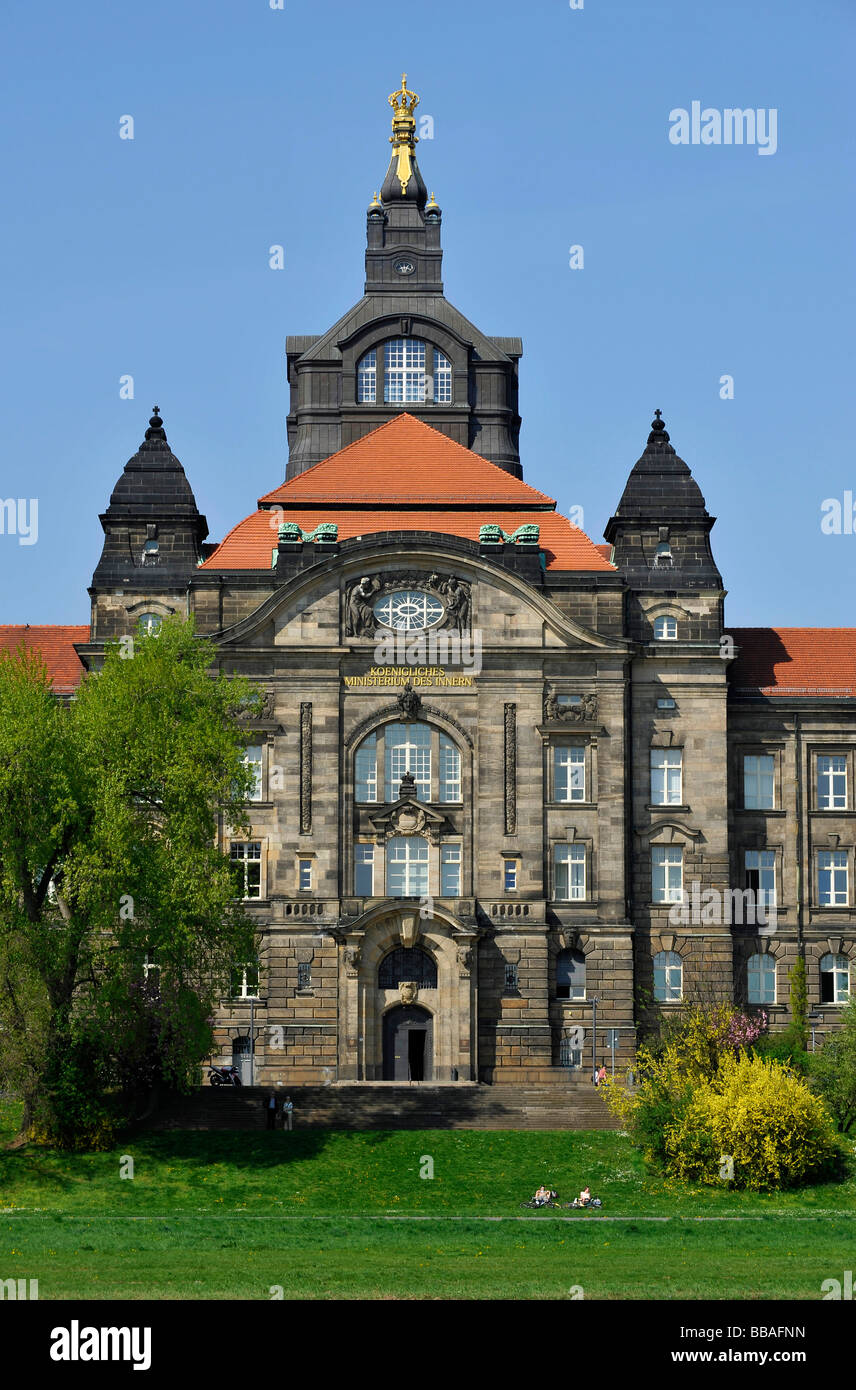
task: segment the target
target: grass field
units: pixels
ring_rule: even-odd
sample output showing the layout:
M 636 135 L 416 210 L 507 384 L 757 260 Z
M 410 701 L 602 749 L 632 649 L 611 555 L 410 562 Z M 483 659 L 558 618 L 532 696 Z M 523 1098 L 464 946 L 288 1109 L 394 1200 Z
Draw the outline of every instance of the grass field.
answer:
M 580 1287 L 586 1299 L 819 1299 L 821 1282 L 855 1266 L 856 1254 L 856 1171 L 845 1181 L 782 1194 L 756 1195 L 672 1184 L 649 1174 L 627 1139 L 616 1133 L 440 1131 L 360 1133 L 150 1133 L 105 1154 L 69 1155 L 29 1147 L 0 1153 L 0 1278 L 38 1278 L 40 1298 L 199 1298 L 268 1299 L 280 1287 L 284 1298 L 568 1299 Z M 568 1201 L 586 1181 L 605 1204 L 600 1212 L 525 1212 L 519 1205 L 543 1179 Z M 8 1104 L 0 1115 L 9 1139 L 17 1114 Z M 123 1155 L 133 1158 L 134 1177 L 121 1178 Z M 426 1155 L 433 1161 L 434 1178 L 420 1177 Z

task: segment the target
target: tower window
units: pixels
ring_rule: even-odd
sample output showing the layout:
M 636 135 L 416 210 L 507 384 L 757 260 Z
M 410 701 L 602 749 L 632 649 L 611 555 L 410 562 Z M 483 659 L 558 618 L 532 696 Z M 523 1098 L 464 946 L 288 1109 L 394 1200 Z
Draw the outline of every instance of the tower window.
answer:
M 657 547 L 655 553 L 655 566 L 663 568 L 672 568 L 673 559 L 671 549 L 668 542 L 661 542 Z
M 384 402 L 388 404 L 451 404 L 453 400 L 453 369 L 451 360 L 439 348 L 432 348 L 423 341 L 415 338 L 400 338 L 387 341 L 383 346 Z M 373 404 L 377 403 L 378 349 L 372 348 L 361 357 L 357 365 L 356 395 L 358 403 Z
M 156 635 L 162 624 L 162 619 L 160 615 L 152 612 L 147 612 L 139 615 L 137 619 L 137 629 L 148 635 Z
M 357 373 L 357 400 L 361 403 L 376 403 L 376 395 L 377 361 L 376 349 L 370 349 L 359 361 Z
M 676 618 L 667 616 L 662 616 L 655 619 L 654 624 L 654 638 L 657 640 L 676 640 L 678 635 Z
M 388 341 L 385 348 L 384 403 L 422 403 L 425 399 L 425 343 L 415 339 L 396 339 Z
M 452 365 L 449 359 L 438 349 L 434 349 L 433 355 L 434 379 L 433 399 L 436 404 L 452 403 Z

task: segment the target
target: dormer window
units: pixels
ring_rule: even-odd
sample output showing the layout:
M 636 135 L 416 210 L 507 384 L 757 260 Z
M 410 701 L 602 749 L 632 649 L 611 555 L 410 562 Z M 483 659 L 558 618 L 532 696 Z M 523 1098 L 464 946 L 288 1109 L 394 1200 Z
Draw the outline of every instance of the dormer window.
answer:
M 662 568 L 672 568 L 673 559 L 671 549 L 668 542 L 662 542 L 656 547 L 655 558 L 655 566 Z
M 365 404 L 376 404 L 377 398 L 378 356 L 379 350 L 383 355 L 384 404 L 451 404 L 453 399 L 453 377 L 451 361 L 443 352 L 416 338 L 399 338 L 387 341 L 380 349 L 372 348 L 360 358 L 357 367 L 357 402 Z
M 655 619 L 653 627 L 654 636 L 655 640 L 676 640 L 678 635 L 677 626 L 677 619 L 669 616 L 662 616 Z
M 137 619 L 137 628 L 147 635 L 156 635 L 162 624 L 162 619 L 160 615 L 152 612 L 147 612 L 139 615 Z

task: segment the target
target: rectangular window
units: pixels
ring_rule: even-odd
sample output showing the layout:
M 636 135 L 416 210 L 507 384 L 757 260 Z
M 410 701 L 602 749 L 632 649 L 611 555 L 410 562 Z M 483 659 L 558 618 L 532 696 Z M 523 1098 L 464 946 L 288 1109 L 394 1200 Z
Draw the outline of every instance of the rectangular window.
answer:
M 821 906 L 847 906 L 849 902 L 847 851 L 820 851 L 817 856 L 818 868 L 818 901 Z
M 388 340 L 385 346 L 385 382 L 384 397 L 386 403 L 424 403 L 426 390 L 425 371 L 425 345 L 423 341 L 412 339 Z
M 585 748 L 581 745 L 557 744 L 554 748 L 554 801 L 559 802 L 585 801 Z
M 359 897 L 369 897 L 374 895 L 374 844 L 356 844 L 355 849 L 355 894 Z
M 230 993 L 232 998 L 259 998 L 259 966 L 257 961 L 233 967 L 232 972 Z
M 749 1004 L 776 1004 L 776 959 L 768 955 L 755 954 L 750 958 L 747 968 L 748 1000 Z
M 504 891 L 508 892 L 517 890 L 517 861 L 512 859 L 507 859 L 503 861 L 503 877 Z
M 651 748 L 650 755 L 651 803 L 655 805 L 679 805 L 682 801 L 682 749 Z
M 586 895 L 585 869 L 586 865 L 586 851 L 585 844 L 556 844 L 554 851 L 554 899 L 559 900 L 583 900 Z
M 311 989 L 311 965 L 308 963 L 298 963 L 298 978 L 297 985 L 298 991 Z
M 683 885 L 683 850 L 679 847 L 653 847 L 652 852 L 652 903 L 673 903 L 682 901 Z
M 428 842 L 420 837 L 394 837 L 387 842 L 387 895 L 393 897 L 417 897 L 426 896 L 428 892 Z
M 459 897 L 461 893 L 462 846 L 458 844 L 444 844 L 441 848 L 441 897 Z
M 257 899 L 261 897 L 261 842 L 231 842 L 231 863 L 236 882 L 236 896 L 243 899 Z
M 504 994 L 516 993 L 518 989 L 518 964 L 506 963 L 505 968 L 505 973 Z
M 361 744 L 356 752 L 355 763 L 355 787 L 356 801 L 360 803 L 377 801 L 377 734 L 371 734 Z
M 300 859 L 298 862 L 298 887 L 300 892 L 307 892 L 312 890 L 313 884 L 312 879 L 313 861 L 310 859 Z
M 674 698 L 670 697 L 657 698 L 657 709 L 664 710 L 672 710 L 676 709 L 676 702 Z
M 819 809 L 847 809 L 847 761 L 844 755 L 817 755 L 817 804 Z
M 461 787 L 461 760 L 459 750 L 447 736 L 441 734 L 439 738 L 439 802 L 460 802 L 462 798 Z
M 745 755 L 743 761 L 743 803 L 745 809 L 774 809 L 774 757 L 770 755 Z
M 754 891 L 756 905 L 764 907 L 774 907 L 777 901 L 775 851 L 745 851 L 745 888 Z
M 255 781 L 247 799 L 253 801 L 262 801 L 262 745 L 250 745 L 244 751 L 242 760 L 245 766 L 251 770 Z

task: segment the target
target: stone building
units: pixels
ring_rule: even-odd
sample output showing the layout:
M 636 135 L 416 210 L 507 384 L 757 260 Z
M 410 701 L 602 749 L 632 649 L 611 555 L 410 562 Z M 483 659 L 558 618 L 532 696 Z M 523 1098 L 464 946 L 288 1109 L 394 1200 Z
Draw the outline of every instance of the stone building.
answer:
M 101 517 L 106 539 L 92 582 L 90 629 L 28 629 L 28 641 L 58 652 L 55 669 L 96 665 L 106 642 L 175 613 L 194 614 L 200 631 L 215 637 L 223 669 L 252 676 L 265 692 L 264 716 L 248 732 L 257 785 L 247 841 L 220 827 L 259 933 L 259 960 L 239 964 L 218 1018 L 219 1060 L 246 1062 L 253 1037 L 255 1078 L 265 1083 L 406 1080 L 542 1083 L 631 1058 L 638 1025 L 693 998 L 736 1000 L 768 1011 L 774 1027 L 788 1019 L 789 967 L 804 950 L 817 1031 L 834 1027 L 854 963 L 856 630 L 729 629 L 723 583 L 711 549 L 712 518 L 657 409 L 643 450 L 598 546 L 523 475 L 519 454 L 518 337 L 485 336 L 443 296 L 440 208 L 415 162 L 415 93 L 394 92 L 391 165 L 368 210 L 365 295 L 325 334 L 288 337 L 288 473 L 217 546 L 206 542 L 207 526 L 157 410 Z

